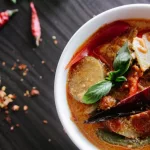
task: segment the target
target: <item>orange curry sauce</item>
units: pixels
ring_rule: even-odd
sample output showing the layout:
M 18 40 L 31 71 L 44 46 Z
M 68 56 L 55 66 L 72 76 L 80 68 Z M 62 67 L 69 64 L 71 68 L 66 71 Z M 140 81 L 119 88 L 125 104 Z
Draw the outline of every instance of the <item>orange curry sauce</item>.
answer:
M 103 127 L 102 124 L 103 123 L 91 124 L 86 124 L 82 123 L 90 116 L 86 114 L 85 113 L 86 109 L 90 107 L 90 105 L 83 104 L 75 100 L 69 92 L 69 88 L 67 84 L 66 89 L 67 87 L 67 98 L 70 109 L 72 116 L 72 121 L 76 124 L 79 129 L 87 139 L 97 147 L 102 150 L 130 150 L 133 148 L 119 146 L 110 144 L 103 141 L 99 138 L 98 138 L 96 134 L 96 130 Z M 126 35 L 121 35 L 121 36 L 116 38 L 108 43 L 106 44 L 109 44 L 110 48 L 108 51 L 103 50 L 103 44 L 101 47 L 102 49 L 101 54 L 107 58 L 109 62 L 113 62 L 115 56 L 118 50 L 117 47 L 123 44 L 122 43 L 119 39 L 120 38 L 124 39 L 131 38 L 129 34 L 127 33 L 124 34 Z M 131 20 L 123 20 L 123 21 L 128 23 L 131 27 L 131 28 L 135 29 L 139 31 L 145 30 L 149 30 L 150 28 L 150 20 L 144 20 L 140 19 L 140 20 L 133 19 Z M 79 52 L 83 49 L 85 48 L 95 35 L 101 32 L 105 26 L 97 30 L 97 32 L 96 32 L 78 48 L 77 52 Z M 122 92 L 118 90 L 113 93 L 114 94 L 121 99 L 125 98 L 127 94 L 129 91 Z M 148 81 L 147 82 L 146 77 L 143 76 L 143 77 L 140 82 L 142 86 L 146 87 L 150 85 L 150 80 Z M 134 148 L 134 150 L 149 150 L 150 148 L 150 146 L 148 145 L 143 147 L 138 148 Z M 105 73 L 106 73 L 111 70 L 110 69 L 107 65 L 104 65 L 105 69 Z M 70 69 L 68 75 L 68 80 L 70 74 L 72 69 Z M 71 68 L 72 68 L 75 66 L 73 65 Z

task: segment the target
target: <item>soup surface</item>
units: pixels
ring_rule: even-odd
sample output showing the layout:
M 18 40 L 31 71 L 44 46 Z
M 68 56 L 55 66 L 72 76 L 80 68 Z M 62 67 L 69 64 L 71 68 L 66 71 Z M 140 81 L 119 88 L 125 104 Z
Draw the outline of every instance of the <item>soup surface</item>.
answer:
M 86 138 L 101 150 L 127 150 L 131 149 L 142 150 L 146 150 L 150 149 L 150 111 L 149 102 L 143 103 L 139 97 L 145 89 L 149 92 L 150 80 L 150 20 L 143 20 L 141 19 L 137 20 L 133 19 L 131 20 L 124 20 L 118 21 L 105 25 L 99 29 L 88 39 L 80 46 L 69 63 L 66 68 L 69 69 L 67 84 L 67 96 L 68 102 L 72 115 L 72 119 Z M 118 112 L 118 113 L 108 116 L 107 115 L 108 110 L 112 110 L 114 107 Z M 115 108 L 120 107 L 119 103 L 122 103 L 126 109 L 123 113 Z M 126 103 L 131 100 L 131 107 L 130 109 Z M 101 111 L 105 115 L 100 117 Z M 135 101 L 139 98 L 138 102 Z

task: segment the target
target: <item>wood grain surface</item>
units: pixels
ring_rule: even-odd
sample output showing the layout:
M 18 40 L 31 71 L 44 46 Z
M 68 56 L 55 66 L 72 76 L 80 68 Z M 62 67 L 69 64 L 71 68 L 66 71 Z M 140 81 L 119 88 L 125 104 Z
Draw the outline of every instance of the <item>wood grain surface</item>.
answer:
M 5 120 L 5 116 L 3 110 L 1 110 L 0 117 L 0 150 L 76 150 L 78 149 L 71 141 L 65 132 L 58 118 L 54 101 L 54 79 L 57 63 L 65 45 L 78 28 L 95 15 L 96 15 L 108 9 L 118 6 L 134 3 L 149 3 L 150 0 L 34 0 L 39 16 L 41 22 L 42 32 L 42 38 L 43 40 L 40 47 L 36 48 L 30 31 L 30 15 L 29 0 L 18 0 L 18 3 L 15 5 L 10 2 L 10 0 L 0 0 L 0 10 L 19 8 L 20 11 L 12 17 L 10 21 L 4 28 L 0 29 L 0 66 L 1 86 L 7 86 L 7 92 L 14 93 L 18 96 L 13 104 L 9 108 L 11 111 L 11 107 L 14 103 L 21 107 L 20 111 L 16 112 L 9 111 L 13 122 L 9 125 Z M 11 68 L 15 62 L 27 64 L 29 71 L 28 75 L 24 77 L 20 71 L 16 70 L 12 71 Z M 33 87 L 37 87 L 40 92 L 39 96 L 32 98 L 24 97 L 25 90 L 29 90 Z M 19 128 L 15 127 L 14 131 L 10 131 L 10 127 L 17 124 L 21 124 Z M 26 113 L 22 110 L 23 105 L 28 105 L 29 109 Z M 57 37 L 58 44 L 54 44 L 53 36 Z M 48 120 L 48 124 L 43 124 L 43 120 Z M 6 62 L 6 66 L 2 66 L 2 62 Z M 45 64 L 40 63 L 44 60 Z

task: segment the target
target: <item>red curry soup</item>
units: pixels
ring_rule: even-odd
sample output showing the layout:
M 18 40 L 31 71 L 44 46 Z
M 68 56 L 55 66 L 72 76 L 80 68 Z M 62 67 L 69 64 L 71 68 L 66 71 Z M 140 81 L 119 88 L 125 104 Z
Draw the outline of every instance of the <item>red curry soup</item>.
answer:
M 67 70 L 69 68 L 67 84 L 67 96 L 68 102 L 72 115 L 72 119 L 87 139 L 101 150 L 127 150 L 131 149 L 142 150 L 146 150 L 150 149 L 150 71 L 150 20 L 137 20 L 133 19 L 131 20 L 121 20 L 107 24 L 100 28 L 80 46 L 66 67 Z

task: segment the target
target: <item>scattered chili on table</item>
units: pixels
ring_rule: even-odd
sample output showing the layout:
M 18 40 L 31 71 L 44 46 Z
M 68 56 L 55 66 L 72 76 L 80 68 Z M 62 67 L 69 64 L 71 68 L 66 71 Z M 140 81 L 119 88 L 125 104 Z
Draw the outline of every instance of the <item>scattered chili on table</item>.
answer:
M 34 3 L 32 2 L 30 2 L 31 12 L 32 10 L 31 21 L 31 27 L 32 35 L 34 36 L 36 44 L 36 46 L 40 46 L 39 45 L 41 38 L 41 29 L 39 20 L 36 9 L 35 8 Z
M 15 10 L 7 10 L 3 12 L 0 12 L 0 27 L 4 26 L 9 20 L 12 15 L 17 12 L 18 12 L 18 9 L 13 9 Z

